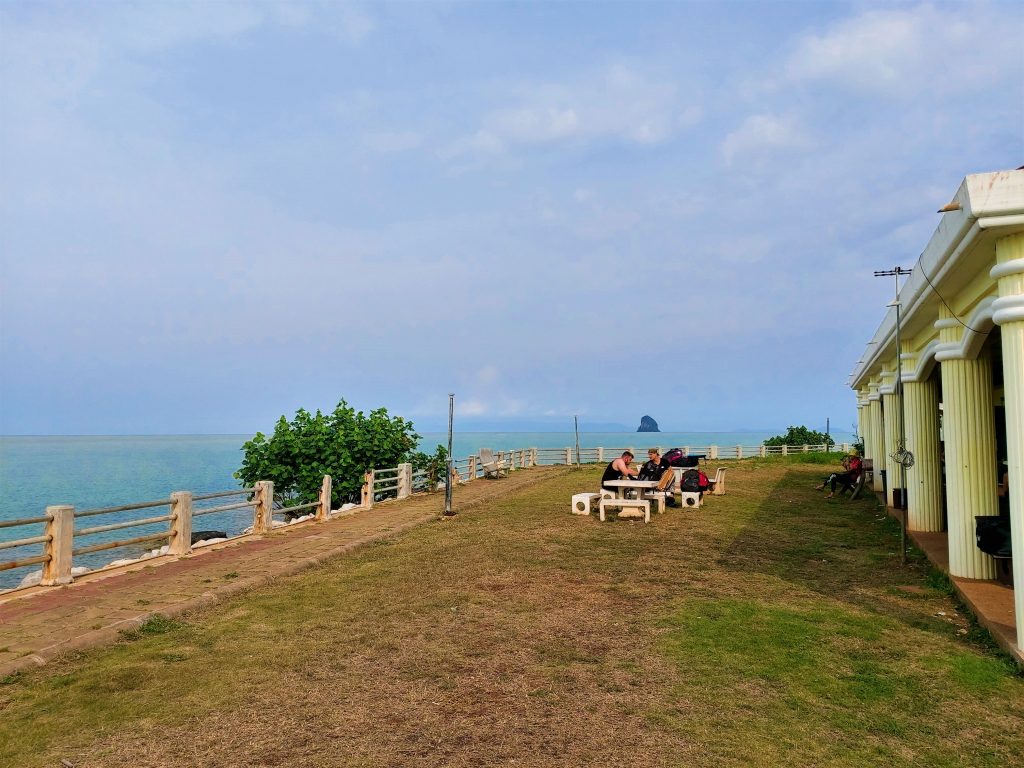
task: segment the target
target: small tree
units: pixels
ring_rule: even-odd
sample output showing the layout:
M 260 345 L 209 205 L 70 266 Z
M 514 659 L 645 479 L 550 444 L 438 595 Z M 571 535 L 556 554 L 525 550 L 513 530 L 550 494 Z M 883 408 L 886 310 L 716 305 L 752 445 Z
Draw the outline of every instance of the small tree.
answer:
M 826 445 L 830 448 L 834 444 L 834 440 L 824 433 L 811 430 L 805 426 L 789 426 L 785 435 L 775 436 L 765 440 L 763 444 L 767 446 L 781 446 Z
M 391 418 L 383 407 L 367 414 L 355 411 L 342 399 L 333 412 L 325 415 L 318 410 L 313 415 L 301 408 L 290 422 L 282 415 L 269 439 L 260 432 L 243 446 L 244 455 L 242 465 L 234 476 L 248 486 L 262 479 L 274 482 L 275 499 L 285 508 L 315 501 L 318 497 L 324 474 L 332 475 L 332 506 L 348 502 L 358 502 L 364 473 L 373 467 L 393 467 L 407 460 L 419 440 L 412 423 L 400 417 Z
M 431 492 L 436 490 L 438 483 L 443 481 L 447 468 L 448 455 L 447 450 L 444 446 L 437 444 L 435 454 L 429 454 L 422 452 L 416 452 L 411 455 L 410 460 L 414 472 L 425 471 L 427 476 L 427 484 L 426 491 Z

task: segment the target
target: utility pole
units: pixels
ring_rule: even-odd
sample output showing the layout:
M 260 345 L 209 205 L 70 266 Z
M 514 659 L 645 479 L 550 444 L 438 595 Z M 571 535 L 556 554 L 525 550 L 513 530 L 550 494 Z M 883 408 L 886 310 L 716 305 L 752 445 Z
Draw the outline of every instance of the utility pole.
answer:
M 899 293 L 899 280 L 901 275 L 910 275 L 911 271 L 898 266 L 890 270 L 875 271 L 873 276 L 893 276 L 895 280 L 895 298 L 891 305 L 896 307 L 896 358 L 897 364 L 895 388 L 894 392 L 897 397 L 897 411 L 899 444 L 893 456 L 900 468 L 901 510 L 900 518 L 901 526 L 901 563 L 906 565 L 906 542 L 908 509 L 905 456 L 906 450 L 902 372 L 901 354 L 901 303 Z
M 448 432 L 448 446 L 445 485 L 445 507 L 444 516 L 451 516 L 455 514 L 452 509 L 452 474 L 453 468 L 452 445 L 454 394 L 450 392 L 449 397 Z

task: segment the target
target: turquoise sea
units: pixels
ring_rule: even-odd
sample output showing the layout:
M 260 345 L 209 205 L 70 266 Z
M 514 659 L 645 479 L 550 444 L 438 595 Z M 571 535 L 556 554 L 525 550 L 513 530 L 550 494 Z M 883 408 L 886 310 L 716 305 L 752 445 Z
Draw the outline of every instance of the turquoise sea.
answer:
M 79 511 L 168 498 L 171 491 L 188 490 L 196 494 L 240 487 L 233 475 L 241 463 L 243 443 L 251 437 L 246 435 L 185 435 L 177 436 L 0 436 L 0 521 L 41 516 L 48 505 L 71 504 Z M 603 433 L 580 432 L 580 447 L 633 447 L 640 451 L 650 446 L 673 447 L 691 446 L 694 452 L 707 445 L 756 446 L 776 432 Z M 458 458 L 474 454 L 483 446 L 498 450 L 533 447 L 562 448 L 575 445 L 572 432 L 464 432 L 453 436 L 453 455 Z M 222 530 L 235 535 L 252 522 L 248 509 L 211 515 L 196 521 L 197 528 Z M 133 552 L 117 549 L 76 557 L 75 564 L 95 568 L 117 558 L 138 555 L 138 548 Z M 92 536 L 84 544 L 130 537 L 167 528 L 165 522 L 149 529 L 137 528 Z M 41 526 L 0 528 L 0 542 L 41 534 Z M 16 584 L 25 573 L 39 566 L 0 571 L 0 589 Z M 38 547 L 0 550 L 0 563 L 38 553 Z M 423 433 L 420 448 L 429 451 L 447 439 L 444 433 Z M 166 514 L 166 507 L 128 513 L 120 519 Z M 118 522 L 118 513 L 89 521 L 89 526 Z M 838 443 L 851 439 L 849 435 L 834 435 Z M 235 499 L 218 500 L 222 505 Z

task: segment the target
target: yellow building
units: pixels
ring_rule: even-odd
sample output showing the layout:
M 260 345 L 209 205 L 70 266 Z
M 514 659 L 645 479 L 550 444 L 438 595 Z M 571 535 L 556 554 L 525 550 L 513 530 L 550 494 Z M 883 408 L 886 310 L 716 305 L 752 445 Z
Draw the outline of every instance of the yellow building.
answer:
M 858 424 L 868 458 L 873 459 L 875 490 L 883 490 L 883 469 L 889 506 L 894 506 L 894 490 L 905 490 L 910 531 L 947 531 L 950 575 L 972 579 L 993 579 L 996 574 L 996 561 L 976 547 L 974 517 L 1000 514 L 1000 484 L 1006 474 L 1009 482 L 1009 515 L 1012 531 L 1014 599 L 1018 649 L 1024 649 L 1024 170 L 971 175 L 964 179 L 951 203 L 940 211 L 941 221 L 849 380 L 858 397 Z M 913 455 L 913 464 L 905 469 L 899 461 L 901 446 Z M 897 371 L 901 371 L 902 399 L 897 384 Z

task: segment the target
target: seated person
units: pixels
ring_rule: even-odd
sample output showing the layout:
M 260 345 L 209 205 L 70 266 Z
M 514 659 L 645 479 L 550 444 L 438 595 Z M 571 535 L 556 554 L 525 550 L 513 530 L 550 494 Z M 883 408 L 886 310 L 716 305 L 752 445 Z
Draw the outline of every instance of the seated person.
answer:
M 837 485 L 842 486 L 841 490 L 852 490 L 860 476 L 862 469 L 862 461 L 857 452 L 853 451 L 841 460 L 845 471 L 831 474 L 817 489 L 822 490 L 829 486 L 830 492 L 826 498 L 833 498 Z
M 630 466 L 634 456 L 629 450 L 623 452 L 621 456 L 610 463 L 605 470 L 601 480 L 602 488 L 613 492 L 618 489 L 606 487 L 605 482 L 612 480 L 620 480 L 626 477 L 635 477 L 639 474 L 636 469 Z
M 657 448 L 648 449 L 649 460 L 642 465 L 638 479 L 643 480 L 659 480 L 657 491 L 665 493 L 667 505 L 671 506 L 675 504 L 674 496 L 671 491 L 675 481 L 675 475 L 667 458 L 662 457 Z

